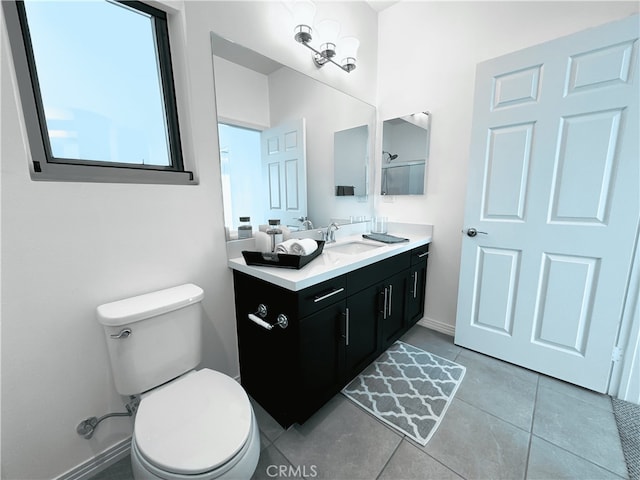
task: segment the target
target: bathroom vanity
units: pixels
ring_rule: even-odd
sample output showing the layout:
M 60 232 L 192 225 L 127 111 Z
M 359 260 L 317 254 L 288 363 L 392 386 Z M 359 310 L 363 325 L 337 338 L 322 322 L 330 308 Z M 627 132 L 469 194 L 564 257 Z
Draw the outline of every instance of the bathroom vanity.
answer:
M 247 266 L 243 258 L 229 259 L 229 265 L 233 270 L 241 381 L 247 392 L 285 428 L 294 423 L 302 423 L 360 372 L 423 316 L 428 252 L 431 239 L 430 226 L 425 231 L 411 236 L 397 233 L 411 241 L 389 245 L 366 241 L 356 236 L 326 246 L 322 254 L 301 270 Z

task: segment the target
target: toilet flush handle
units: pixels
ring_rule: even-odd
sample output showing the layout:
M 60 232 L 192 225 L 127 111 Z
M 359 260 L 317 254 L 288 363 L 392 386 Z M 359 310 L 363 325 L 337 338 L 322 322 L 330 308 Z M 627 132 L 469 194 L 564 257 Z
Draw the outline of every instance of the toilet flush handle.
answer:
M 129 328 L 123 328 L 119 333 L 115 334 L 111 334 L 110 337 L 114 339 L 118 339 L 127 338 L 132 334 L 132 330 Z

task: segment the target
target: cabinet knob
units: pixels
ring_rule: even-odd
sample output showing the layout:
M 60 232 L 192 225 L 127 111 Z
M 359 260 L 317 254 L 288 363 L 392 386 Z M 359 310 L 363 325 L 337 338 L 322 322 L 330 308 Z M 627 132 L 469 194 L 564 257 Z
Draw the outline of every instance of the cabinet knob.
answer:
M 277 318 L 276 326 L 277 325 L 279 326 L 283 329 L 287 328 L 289 323 L 288 320 L 287 316 L 283 314 L 279 314 Z

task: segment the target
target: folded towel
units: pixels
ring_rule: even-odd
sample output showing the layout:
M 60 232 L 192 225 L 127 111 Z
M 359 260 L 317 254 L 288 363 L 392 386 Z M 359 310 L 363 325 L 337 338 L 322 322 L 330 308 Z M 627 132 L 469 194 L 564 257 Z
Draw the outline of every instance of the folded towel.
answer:
M 276 247 L 276 253 L 282 253 L 298 255 L 309 255 L 314 252 L 317 248 L 317 243 L 314 239 L 306 238 L 304 239 L 290 239 L 284 242 L 279 243 Z

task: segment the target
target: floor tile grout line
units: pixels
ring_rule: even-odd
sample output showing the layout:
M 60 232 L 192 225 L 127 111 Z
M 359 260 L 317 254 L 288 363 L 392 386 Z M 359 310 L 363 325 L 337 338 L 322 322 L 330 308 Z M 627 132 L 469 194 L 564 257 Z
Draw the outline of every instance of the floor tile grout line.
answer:
M 574 401 L 582 403 L 592 407 L 612 413 L 612 409 L 605 408 L 597 404 L 597 402 L 592 402 L 566 392 L 555 388 L 551 386 L 540 385 L 540 389 L 549 390 L 553 392 L 570 398 Z M 543 374 L 539 374 L 539 376 L 553 379 L 553 377 L 549 377 Z M 612 397 L 606 394 L 602 394 L 610 398 Z M 579 388 L 581 387 L 574 385 Z
M 532 433 L 531 432 L 505 419 L 500 417 L 493 413 L 486 410 L 463 399 L 453 397 L 455 398 L 453 399 L 461 402 L 486 414 L 519 430 L 528 434 Z
M 421 448 L 427 446 L 420 446 L 416 441 L 405 434 L 401 434 L 396 430 L 390 427 L 389 425 L 382 421 L 376 416 L 370 412 L 359 407 L 348 399 L 347 395 L 342 394 L 349 402 L 372 418 L 379 424 L 385 427 L 392 432 L 400 436 L 400 441 L 392 454 L 389 458 L 376 478 L 380 476 L 388 464 L 395 453 L 405 441 L 414 448 L 416 448 L 422 454 L 432 459 L 442 466 L 456 475 L 464 479 L 465 477 L 444 463 Z
M 560 450 L 575 457 L 610 473 L 616 477 L 622 479 L 627 477 L 622 477 L 617 473 L 606 467 L 597 463 L 590 459 L 585 457 L 562 446 L 555 443 L 549 439 L 543 437 L 539 435 L 532 433 L 532 440 L 535 436 L 535 438 L 547 443 Z
M 274 441 L 271 446 L 283 457 L 290 466 L 295 467 L 293 463 L 278 447 L 275 443 Z
M 382 474 L 402 444 L 406 436 L 407 435 L 402 435 L 400 439 L 400 440 L 391 454 L 385 463 L 382 467 L 380 471 L 376 476 L 376 480 L 379 480 Z
M 452 466 L 448 465 L 436 457 L 432 455 L 428 452 L 413 439 L 407 436 L 403 440 L 410 444 L 414 448 L 420 451 L 421 453 L 430 458 L 442 466 L 447 470 L 464 480 L 470 480 L 461 473 L 455 470 Z
M 524 479 L 527 479 L 531 456 L 531 450 L 533 439 L 533 429 L 535 418 L 538 399 L 538 391 L 540 387 L 540 375 L 537 375 L 536 384 L 536 388 L 534 394 L 533 403 L 533 407 L 529 431 L 529 438 L 527 451 L 525 460 L 525 464 Z

